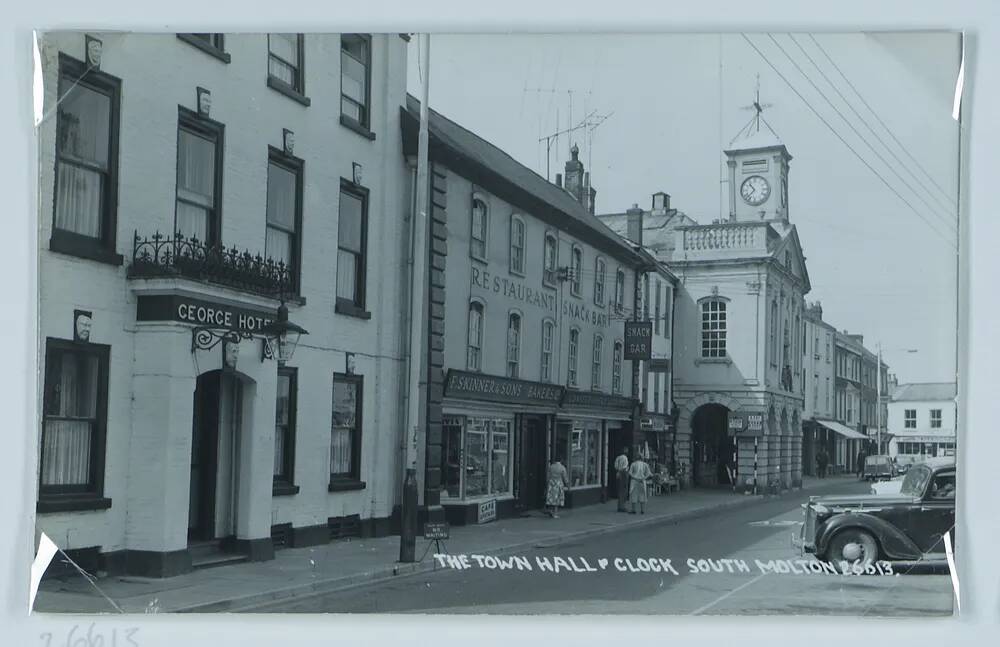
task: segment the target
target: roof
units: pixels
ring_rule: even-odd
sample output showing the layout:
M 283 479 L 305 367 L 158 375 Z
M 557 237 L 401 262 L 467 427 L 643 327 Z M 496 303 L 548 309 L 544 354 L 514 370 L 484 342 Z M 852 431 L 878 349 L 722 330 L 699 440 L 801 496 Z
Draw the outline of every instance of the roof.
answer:
M 675 245 L 675 228 L 679 226 L 696 224 L 694 220 L 676 208 L 663 212 L 643 211 L 643 246 L 654 253 L 660 259 L 670 261 Z M 608 227 L 623 238 L 627 239 L 627 213 L 621 213 L 598 214 L 598 218 Z
M 537 173 L 516 160 L 503 150 L 434 110 L 428 109 L 428 129 L 432 159 L 444 161 L 456 173 L 483 184 L 492 193 L 543 220 L 556 221 L 551 224 L 582 238 L 606 252 L 630 259 L 637 264 L 641 262 L 634 249 L 579 202 L 566 190 L 548 181 Z M 407 102 L 403 112 L 403 124 L 404 150 L 416 149 L 416 131 L 419 121 L 420 101 L 411 95 L 407 95 Z
M 891 395 L 891 401 L 953 401 L 957 394 L 957 386 L 955 382 L 949 383 L 911 383 L 898 385 Z

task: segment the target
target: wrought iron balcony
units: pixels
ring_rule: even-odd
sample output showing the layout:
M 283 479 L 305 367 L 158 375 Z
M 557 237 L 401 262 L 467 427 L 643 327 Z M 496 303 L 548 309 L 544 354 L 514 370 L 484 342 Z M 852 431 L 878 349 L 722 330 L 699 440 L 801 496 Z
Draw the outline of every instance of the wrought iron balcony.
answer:
M 189 239 L 178 233 L 171 236 L 162 234 L 158 231 L 150 237 L 141 237 L 136 230 L 134 237 L 132 260 L 127 272 L 130 278 L 148 278 L 181 276 L 267 296 L 290 296 L 296 294 L 295 278 L 291 268 L 280 262 L 245 250 L 241 252 L 236 248 L 226 249 L 221 246 L 207 244 L 193 237 Z

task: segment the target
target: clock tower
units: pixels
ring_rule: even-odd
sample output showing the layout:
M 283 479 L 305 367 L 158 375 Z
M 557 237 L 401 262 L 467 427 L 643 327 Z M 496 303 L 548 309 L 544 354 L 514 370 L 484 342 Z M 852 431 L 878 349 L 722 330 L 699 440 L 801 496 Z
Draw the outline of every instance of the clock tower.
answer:
M 751 107 L 757 114 L 736 136 L 724 152 L 727 157 L 729 196 L 729 221 L 749 221 L 772 220 L 787 222 L 789 210 L 788 197 L 788 179 L 789 163 L 792 158 L 773 130 L 761 115 L 764 107 L 759 103 L 759 94 Z

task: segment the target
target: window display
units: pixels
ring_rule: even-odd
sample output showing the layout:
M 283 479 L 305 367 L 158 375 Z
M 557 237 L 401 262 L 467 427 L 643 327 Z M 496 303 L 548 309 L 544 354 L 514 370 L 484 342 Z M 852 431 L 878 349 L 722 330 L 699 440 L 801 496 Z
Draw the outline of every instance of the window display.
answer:
M 592 485 L 601 485 L 601 474 L 600 470 L 602 450 L 602 441 L 601 430 L 595 425 L 599 423 L 577 423 L 579 426 L 573 426 L 569 423 L 560 423 L 557 429 L 556 444 L 557 455 L 561 455 L 565 457 L 570 477 L 570 487 L 580 487 Z
M 443 445 L 441 459 L 443 486 L 447 497 L 470 498 L 510 494 L 512 489 L 512 421 L 482 417 L 446 416 L 443 425 Z

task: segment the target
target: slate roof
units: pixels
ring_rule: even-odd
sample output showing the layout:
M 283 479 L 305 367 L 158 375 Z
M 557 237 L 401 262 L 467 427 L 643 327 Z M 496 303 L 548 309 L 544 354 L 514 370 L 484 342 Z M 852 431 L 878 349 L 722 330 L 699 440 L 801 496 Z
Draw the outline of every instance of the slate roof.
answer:
M 462 175 L 476 166 L 478 171 L 489 175 L 498 182 L 501 188 L 520 189 L 513 194 L 528 196 L 567 217 L 584 230 L 597 237 L 622 255 L 638 260 L 634 250 L 599 219 L 591 213 L 566 190 L 550 182 L 516 160 L 503 150 L 434 110 L 428 109 L 428 130 L 433 150 L 435 142 L 456 156 L 462 167 L 448 167 Z M 405 113 L 410 119 L 409 127 L 419 122 L 420 101 L 415 97 L 407 95 Z M 490 191 L 509 202 L 514 200 L 508 195 L 499 194 L 496 188 L 490 186 Z M 529 212 L 533 211 L 533 204 L 517 204 Z M 404 131 L 404 147 L 406 143 L 406 135 Z M 543 217 L 538 213 L 532 213 L 537 217 Z
M 900 401 L 953 401 L 957 394 L 957 383 L 910 383 L 898 385 L 891 395 L 891 400 L 895 402 Z

